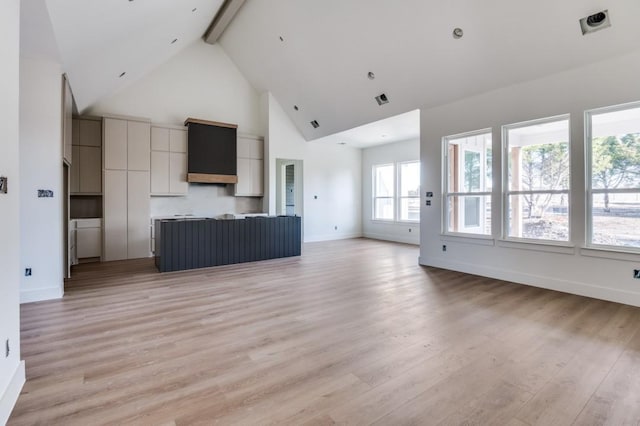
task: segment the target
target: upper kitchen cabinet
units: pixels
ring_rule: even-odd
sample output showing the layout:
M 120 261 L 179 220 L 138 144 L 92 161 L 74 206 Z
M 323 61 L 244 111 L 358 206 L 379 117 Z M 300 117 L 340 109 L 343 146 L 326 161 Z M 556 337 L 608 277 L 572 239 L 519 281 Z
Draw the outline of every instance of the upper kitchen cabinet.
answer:
M 72 121 L 73 107 L 73 98 L 70 86 L 65 74 L 62 79 L 63 89 L 63 105 L 62 142 L 63 160 L 66 164 L 71 165 L 73 160 L 72 154 L 73 150 L 72 145 L 72 137 L 73 125 Z
M 81 117 L 73 119 L 72 150 L 74 161 L 71 167 L 70 182 L 70 191 L 71 195 L 99 195 L 102 191 L 102 119 Z
M 154 125 L 151 129 L 151 196 L 182 196 L 188 194 L 187 169 L 187 130 L 181 127 L 169 126 L 160 126 Z
M 264 142 L 262 138 L 254 136 L 244 135 L 238 135 L 237 142 L 237 167 L 238 181 L 235 186 L 235 196 L 242 196 L 261 197 L 264 193 Z

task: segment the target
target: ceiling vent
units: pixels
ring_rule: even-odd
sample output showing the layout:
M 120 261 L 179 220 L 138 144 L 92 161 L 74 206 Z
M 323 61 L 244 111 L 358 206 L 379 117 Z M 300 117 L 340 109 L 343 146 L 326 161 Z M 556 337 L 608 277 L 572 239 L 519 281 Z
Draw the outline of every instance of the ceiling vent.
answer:
M 584 35 L 612 26 L 609 18 L 608 9 L 588 16 L 581 19 L 579 21 L 583 36 Z
M 314 129 L 318 128 L 319 126 L 319 124 L 317 120 L 314 120 L 310 122 L 310 123 Z
M 379 106 L 389 103 L 389 102 L 388 98 L 386 94 L 383 93 L 375 97 L 375 99 Z

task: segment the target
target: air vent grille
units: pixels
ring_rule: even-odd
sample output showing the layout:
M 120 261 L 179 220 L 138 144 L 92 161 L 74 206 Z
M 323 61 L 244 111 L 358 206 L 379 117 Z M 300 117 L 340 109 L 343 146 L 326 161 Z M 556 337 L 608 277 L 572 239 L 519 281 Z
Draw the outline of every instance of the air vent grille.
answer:
M 319 126 L 319 124 L 317 120 L 314 120 L 310 122 L 310 123 L 314 129 L 318 128 Z
M 381 94 L 375 97 L 375 99 L 379 106 L 389 103 L 389 101 L 387 95 L 384 93 Z

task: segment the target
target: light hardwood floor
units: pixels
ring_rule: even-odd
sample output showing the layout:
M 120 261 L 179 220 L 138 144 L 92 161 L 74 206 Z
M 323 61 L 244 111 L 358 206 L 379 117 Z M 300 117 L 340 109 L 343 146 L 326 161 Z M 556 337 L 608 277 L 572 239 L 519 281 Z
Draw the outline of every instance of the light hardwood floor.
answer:
M 215 424 L 380 424 L 494 424 L 499 425 L 640 424 L 640 309 L 454 272 L 417 266 L 417 247 L 362 239 L 307 244 L 301 257 L 159 275 L 149 260 L 78 266 L 62 300 L 22 305 L 22 353 L 29 377 L 8 425 L 82 425 L 119 424 L 170 425 Z

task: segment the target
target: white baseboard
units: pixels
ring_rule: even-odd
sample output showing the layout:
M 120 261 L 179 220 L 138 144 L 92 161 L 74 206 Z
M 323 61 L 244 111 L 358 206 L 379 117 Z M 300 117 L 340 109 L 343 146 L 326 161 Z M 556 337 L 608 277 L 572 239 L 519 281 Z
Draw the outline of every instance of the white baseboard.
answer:
M 365 233 L 362 235 L 366 238 L 395 242 L 410 244 L 415 245 L 419 245 L 420 241 L 419 234 L 403 236 L 398 234 L 387 234 L 369 233 Z
M 19 396 L 26 379 L 25 372 L 25 362 L 21 361 L 18 365 L 10 382 L 4 393 L 0 397 L 0 425 L 6 424 L 11 413 Z
M 64 293 L 63 289 L 58 287 L 53 287 L 51 288 L 45 288 L 29 290 L 21 290 L 20 295 L 20 304 L 49 300 L 53 300 L 62 298 Z
M 316 242 L 347 239 L 357 238 L 361 238 L 363 235 L 360 233 L 351 233 L 349 234 L 334 234 L 324 235 L 305 237 L 304 241 L 305 243 L 312 242 Z
M 441 268 L 518 283 L 572 294 L 594 298 L 634 306 L 640 307 L 640 293 L 632 292 L 573 281 L 559 279 L 554 277 L 539 275 L 504 269 L 500 269 L 454 261 L 448 259 L 436 258 L 432 258 L 427 261 L 420 257 L 419 262 L 421 265 Z

